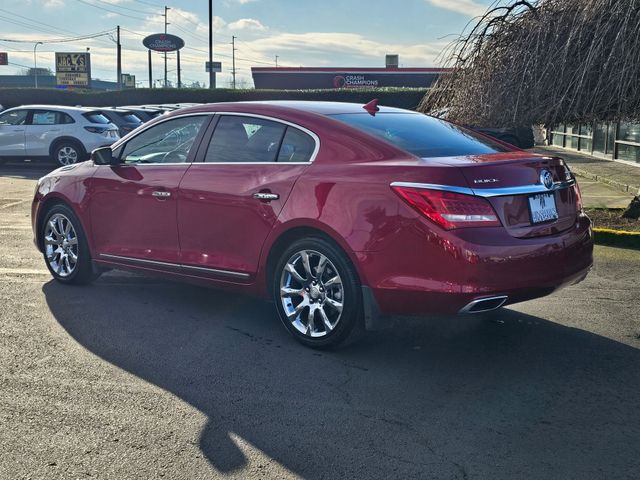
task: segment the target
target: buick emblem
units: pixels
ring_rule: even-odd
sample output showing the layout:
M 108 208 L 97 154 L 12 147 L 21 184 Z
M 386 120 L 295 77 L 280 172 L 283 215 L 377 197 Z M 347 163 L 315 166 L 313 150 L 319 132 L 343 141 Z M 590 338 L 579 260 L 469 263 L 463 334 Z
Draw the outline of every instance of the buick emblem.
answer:
M 552 188 L 554 184 L 553 177 L 551 172 L 543 169 L 540 173 L 540 182 L 548 189 L 552 189 Z

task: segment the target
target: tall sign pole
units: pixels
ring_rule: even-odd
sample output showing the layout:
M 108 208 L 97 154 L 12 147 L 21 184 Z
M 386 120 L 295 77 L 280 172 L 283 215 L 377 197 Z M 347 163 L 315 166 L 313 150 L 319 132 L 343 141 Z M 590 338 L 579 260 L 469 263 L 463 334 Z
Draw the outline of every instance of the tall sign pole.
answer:
M 121 50 L 120 31 L 120 27 L 118 24 L 117 29 L 117 84 L 118 90 L 122 90 L 122 73 Z
M 180 89 L 181 87 L 181 69 L 180 54 L 180 50 L 178 50 L 176 51 L 177 55 L 177 88 Z
M 164 55 L 164 88 L 167 88 L 167 53 L 165 50 Z M 167 33 L 167 26 L 168 24 L 167 19 L 168 21 L 167 11 L 171 8 L 165 5 L 164 10 L 164 30 L 165 36 Z
M 236 78 L 235 57 L 235 52 L 236 50 L 235 45 L 235 41 L 236 37 L 232 35 L 232 88 L 236 90 Z
M 212 67 L 213 61 L 213 0 L 209 0 L 209 64 L 211 67 L 209 71 L 209 88 L 212 89 L 216 88 L 216 80 L 215 73 Z
M 36 42 L 34 46 L 34 74 L 35 88 L 38 88 L 38 79 L 37 60 L 37 55 L 36 51 L 38 45 L 43 45 L 43 42 Z
M 148 67 L 149 85 L 149 89 L 153 88 L 152 73 L 152 52 L 150 48 L 148 51 Z

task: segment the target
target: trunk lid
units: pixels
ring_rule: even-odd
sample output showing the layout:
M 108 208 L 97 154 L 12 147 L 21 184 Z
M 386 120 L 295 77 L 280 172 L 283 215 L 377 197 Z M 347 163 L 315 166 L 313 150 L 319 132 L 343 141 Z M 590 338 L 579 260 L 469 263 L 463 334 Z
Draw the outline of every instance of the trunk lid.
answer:
M 430 159 L 434 163 L 458 167 L 470 187 L 476 195 L 486 198 L 492 205 L 506 230 L 514 237 L 525 238 L 556 234 L 569 229 L 575 224 L 578 208 L 578 196 L 573 177 L 567 166 L 560 158 L 540 156 L 525 152 L 508 152 L 504 153 L 459 157 L 450 157 Z M 555 203 L 558 218 L 535 222 L 532 216 L 541 216 L 537 209 L 541 201 L 545 208 L 544 213 L 552 212 L 550 201 Z M 553 183 L 550 188 L 544 185 L 542 176 L 544 171 L 549 172 Z M 530 196 L 547 194 L 532 200 L 534 206 L 530 206 Z

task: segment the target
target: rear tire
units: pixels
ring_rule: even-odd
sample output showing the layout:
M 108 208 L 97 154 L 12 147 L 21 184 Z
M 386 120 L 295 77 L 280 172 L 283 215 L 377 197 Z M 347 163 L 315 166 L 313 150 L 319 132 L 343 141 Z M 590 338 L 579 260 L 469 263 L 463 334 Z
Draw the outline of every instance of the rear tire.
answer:
M 76 142 L 69 140 L 65 140 L 56 144 L 52 151 L 51 159 L 59 166 L 64 166 L 71 165 L 84 160 L 86 154 L 83 147 Z
M 273 271 L 272 292 L 279 316 L 285 327 L 300 343 L 313 348 L 332 348 L 355 341 L 364 330 L 361 286 L 357 273 L 346 254 L 338 247 L 326 240 L 318 237 L 308 237 L 293 242 L 280 256 Z
M 89 283 L 98 277 L 99 273 L 94 272 L 87 242 L 86 237 L 79 220 L 72 210 L 65 205 L 59 204 L 51 208 L 46 214 L 42 223 L 40 236 L 43 247 L 43 254 L 46 265 L 54 279 L 62 283 L 80 285 Z

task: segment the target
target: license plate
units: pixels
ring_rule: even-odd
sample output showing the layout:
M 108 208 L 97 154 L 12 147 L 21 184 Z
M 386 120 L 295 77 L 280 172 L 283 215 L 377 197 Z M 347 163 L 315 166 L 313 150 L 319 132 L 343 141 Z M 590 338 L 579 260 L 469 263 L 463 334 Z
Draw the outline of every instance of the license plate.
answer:
M 553 193 L 543 193 L 541 194 L 532 195 L 528 197 L 530 216 L 532 224 L 544 223 L 558 219 L 558 215 L 555 201 L 555 197 Z

